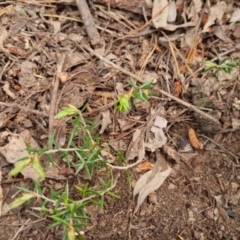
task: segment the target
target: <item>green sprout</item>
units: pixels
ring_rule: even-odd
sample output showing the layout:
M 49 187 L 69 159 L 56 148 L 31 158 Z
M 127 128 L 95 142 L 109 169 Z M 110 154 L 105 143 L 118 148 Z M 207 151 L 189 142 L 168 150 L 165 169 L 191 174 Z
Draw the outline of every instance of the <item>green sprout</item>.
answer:
M 220 59 L 218 64 L 212 61 L 205 61 L 205 68 L 206 72 L 211 71 L 212 71 L 218 75 L 220 71 L 224 71 L 226 73 L 230 74 L 232 72 L 233 68 L 237 67 L 240 68 L 240 61 L 237 61 L 232 58 L 230 60 L 224 59 Z
M 148 101 L 149 91 L 152 87 L 152 83 L 151 82 L 147 82 L 139 86 L 137 86 L 135 82 L 131 79 L 128 81 L 132 88 L 130 90 L 127 94 L 119 95 L 117 99 L 117 108 L 116 106 L 117 111 L 122 112 L 128 112 L 131 108 L 131 102 L 132 102 L 136 99 L 138 99 L 143 102 L 147 102 Z
M 28 166 L 32 166 L 40 177 L 34 183 L 34 189 L 29 189 L 21 187 L 17 188 L 24 193 L 15 199 L 10 205 L 11 209 L 27 203 L 34 204 L 38 204 L 38 207 L 33 207 L 42 216 L 52 219 L 52 223 L 49 227 L 59 227 L 62 231 L 62 240 L 68 240 L 83 239 L 83 233 L 80 229 L 87 225 L 90 219 L 86 213 L 86 207 L 90 205 L 95 205 L 102 209 L 104 208 L 105 199 L 105 195 L 118 199 L 120 196 L 113 192 L 114 184 L 113 173 L 107 166 L 107 161 L 102 158 L 100 154 L 102 149 L 100 145 L 100 140 L 98 136 L 92 134 L 97 126 L 99 125 L 82 117 L 82 112 L 71 104 L 59 110 L 61 111 L 54 117 L 58 119 L 68 117 L 69 124 L 73 126 L 66 135 L 67 140 L 64 148 L 59 147 L 55 134 L 49 138 L 49 146 L 39 149 L 32 148 L 29 144 L 26 143 L 27 156 L 18 160 L 16 165 L 13 170 L 8 174 L 15 176 Z M 68 182 L 65 183 L 65 189 L 57 191 L 49 188 L 49 192 L 43 191 L 42 186 L 45 184 L 41 181 L 45 178 L 46 168 L 50 165 L 57 166 L 54 156 L 57 152 L 58 159 L 63 160 L 67 167 L 73 169 L 75 175 L 85 173 L 89 181 L 79 186 L 74 186 L 70 192 Z M 99 183 L 97 188 L 93 188 L 90 181 L 95 175 L 97 170 L 106 170 L 106 179 L 96 178 Z M 43 167 L 40 159 L 46 159 Z M 29 201 L 33 199 L 37 199 L 37 201 Z M 42 158 L 43 155 L 47 157 Z

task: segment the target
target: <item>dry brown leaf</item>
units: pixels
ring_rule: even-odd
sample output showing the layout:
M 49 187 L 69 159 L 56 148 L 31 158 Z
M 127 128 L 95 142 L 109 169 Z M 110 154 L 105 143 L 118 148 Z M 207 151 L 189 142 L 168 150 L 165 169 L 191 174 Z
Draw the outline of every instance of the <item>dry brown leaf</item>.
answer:
M 147 148 L 152 152 L 153 152 L 157 149 L 160 148 L 166 144 L 167 140 L 167 138 L 164 133 L 162 129 L 160 128 L 154 127 L 154 125 L 151 129 L 151 133 L 152 131 L 154 134 L 154 138 L 149 137 L 147 140 L 147 142 L 145 144 L 146 148 Z
M 221 40 L 227 43 L 233 43 L 233 41 L 229 38 L 227 36 L 225 32 L 226 31 L 224 31 L 222 26 L 213 26 L 212 29 L 213 34 Z
M 167 21 L 170 22 L 174 22 L 176 20 L 177 14 L 176 4 L 175 1 L 170 1 L 168 9 L 168 14 Z
M 200 142 L 197 136 L 195 131 L 193 130 L 195 129 L 190 128 L 188 132 L 188 134 L 189 140 L 192 146 L 196 149 L 202 149 L 203 147 L 202 143 Z
M 207 21 L 205 25 L 204 24 L 203 32 L 207 32 L 209 31 L 209 27 L 213 25 L 214 24 L 216 19 L 218 19 L 221 23 L 222 18 L 225 13 L 229 12 L 230 8 L 224 1 L 219 1 L 209 9 L 209 13 Z
M 153 19 L 153 23 L 156 29 L 157 28 L 163 28 L 167 27 L 168 23 L 167 24 L 168 12 L 168 1 L 166 0 L 154 0 L 153 4 L 152 15 L 153 17 L 157 14 L 162 10 L 162 11 L 157 17 Z
M 157 158 L 157 160 L 155 164 L 153 169 L 144 174 L 137 182 L 134 188 L 133 194 L 134 198 L 137 194 L 139 194 L 137 204 L 135 208 L 134 213 L 135 214 L 146 198 L 149 194 L 159 188 L 170 174 L 172 170 L 172 169 L 166 162 L 163 156 L 158 152 L 157 154 L 156 152 Z
M 126 153 L 126 160 L 132 160 L 137 157 L 138 159 L 139 162 L 141 158 L 142 159 L 143 159 L 145 155 L 145 143 L 143 138 L 141 136 L 140 138 L 141 130 L 137 128 L 133 134 L 132 142 L 130 144 Z
M 164 150 L 167 154 L 167 155 L 176 161 L 176 163 L 179 163 L 180 161 L 180 157 L 181 157 L 179 153 L 180 152 L 178 152 L 173 148 L 169 146 L 165 145 L 163 148 Z
M 27 60 L 21 63 L 21 74 L 19 80 L 20 85 L 24 87 L 30 87 L 35 86 L 38 81 L 37 81 L 33 75 L 34 69 L 37 69 L 36 65 L 31 62 Z
M 140 173 L 150 170 L 152 170 L 154 166 L 154 164 L 150 162 L 143 162 L 145 163 L 138 164 L 136 168 L 137 173 L 138 172 L 142 172 Z
M 102 121 L 101 128 L 99 133 L 101 134 L 105 131 L 109 124 L 111 124 L 112 120 L 111 122 L 110 111 L 108 110 L 103 112 L 102 113 L 102 118 L 103 116 Z
M 167 121 L 164 117 L 158 116 L 156 116 L 155 120 L 153 125 L 156 127 L 161 128 L 165 128 L 167 125 Z
M 46 175 L 46 179 L 47 178 L 58 180 L 64 180 L 67 178 L 59 173 L 59 169 L 51 164 L 50 164 L 46 170 L 45 175 Z
M 233 12 L 231 17 L 229 21 L 230 23 L 240 21 L 240 9 L 235 9 L 237 10 L 233 10 L 235 11 Z
M 4 86 L 2 88 L 4 91 L 10 98 L 15 99 L 16 99 L 16 97 L 14 93 L 9 89 L 10 87 L 9 83 L 7 80 L 4 84 Z
M 202 2 L 203 4 L 202 0 L 193 0 L 194 6 L 196 13 L 199 13 L 202 9 Z

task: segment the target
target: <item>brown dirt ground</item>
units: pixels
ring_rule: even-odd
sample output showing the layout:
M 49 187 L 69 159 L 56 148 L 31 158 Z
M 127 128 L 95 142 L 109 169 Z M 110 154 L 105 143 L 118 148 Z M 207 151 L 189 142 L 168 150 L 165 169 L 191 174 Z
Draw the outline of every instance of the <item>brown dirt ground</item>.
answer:
M 108 240 L 133 239 L 187 240 L 196 239 L 235 240 L 240 239 L 239 219 L 240 215 L 239 201 L 240 195 L 240 166 L 230 154 L 207 140 L 203 149 L 196 151 L 196 156 L 188 160 L 182 160 L 178 163 L 169 157 L 167 153 L 161 150 L 168 162 L 174 170 L 161 187 L 150 195 L 133 217 L 132 214 L 137 200 L 132 198 L 133 186 L 141 174 L 134 169 L 129 169 L 131 183 L 130 186 L 125 171 L 122 171 L 114 192 L 121 196 L 119 200 L 106 196 L 104 210 L 89 206 L 88 212 L 92 219 L 90 225 L 82 229 L 85 233 L 85 239 L 103 239 Z M 86 53 L 76 44 L 68 38 L 68 34 L 80 35 L 87 41 L 87 37 L 83 25 L 75 21 L 65 20 L 60 21 L 60 31 L 66 35 L 54 34 L 59 22 L 57 18 L 54 26 L 44 18 L 40 18 L 42 9 L 38 6 L 13 2 L 14 10 L 0 17 L 2 30 L 6 31 L 6 36 L 1 35 L 0 80 L 0 102 L 15 103 L 25 108 L 39 110 L 43 115 L 21 110 L 13 105 L 7 107 L 0 104 L 0 112 L 6 114 L 0 127 L 0 132 L 9 131 L 15 133 L 28 129 L 31 135 L 42 148 L 46 145 L 48 132 L 48 112 L 51 102 L 51 94 L 57 65 L 62 52 L 67 52 L 66 60 L 63 70 L 67 72 L 72 79 L 68 83 L 59 85 L 57 100 L 57 111 L 70 102 L 79 108 L 87 101 L 91 109 L 84 115 L 94 121 L 99 120 L 99 108 L 112 101 L 101 96 L 101 92 L 114 95 L 116 84 L 121 83 L 127 87 L 127 76 L 113 69 Z M 168 127 L 166 131 L 171 147 L 177 146 L 177 139 L 183 136 L 187 136 L 187 130 L 190 126 L 197 130 L 199 134 L 205 134 L 230 152 L 238 156 L 240 152 L 240 130 L 228 130 L 228 117 L 232 116 L 239 117 L 239 113 L 225 106 L 216 108 L 213 103 L 210 108 L 221 111 L 222 115 L 221 122 L 225 127 L 225 133 L 206 130 L 202 125 L 211 123 L 202 123 L 193 112 L 174 102 L 169 102 L 162 96 L 160 102 L 165 108 Z M 0 218 L 0 240 L 19 239 L 53 240 L 61 239 L 61 228 L 48 228 L 51 223 L 49 219 L 39 216 L 38 212 L 25 205 L 8 212 Z M 113 42 L 114 37 L 102 31 L 110 52 L 114 53 L 121 60 L 122 66 L 131 71 L 136 67 L 131 62 L 141 58 L 141 42 L 144 38 L 119 41 Z M 12 166 L 5 162 L 4 157 L 0 155 L 3 179 L 2 184 L 4 202 L 8 203 L 12 201 L 17 191 L 14 186 L 20 186 L 30 188 L 34 187 L 32 181 L 21 176 L 9 179 L 8 173 Z M 111 115 L 113 122 L 102 136 L 102 142 L 122 138 L 128 143 L 131 138 L 131 133 L 115 131 L 118 116 L 111 110 Z M 52 8 L 46 8 L 43 14 L 60 14 L 71 17 L 78 16 L 77 7 L 70 5 L 56 5 Z M 64 185 L 66 181 L 47 179 L 41 185 L 46 190 L 60 184 Z M 131 116 L 141 116 L 140 120 L 145 122 L 149 112 L 144 108 L 138 108 L 131 112 Z M 85 178 L 80 174 L 74 177 L 70 174 L 67 178 L 70 186 L 83 182 Z M 159 61 L 159 54 L 155 53 L 154 59 L 149 62 L 147 69 L 154 71 Z M 164 79 L 160 76 L 154 87 L 156 93 L 158 88 L 167 89 Z M 123 26 L 109 20 L 107 25 L 111 31 L 115 32 Z M 7 44 L 16 46 L 23 51 L 17 54 L 18 58 L 9 53 L 10 49 Z M 197 104 L 190 90 L 187 94 L 180 96 L 185 100 Z M 104 177 L 104 173 L 97 172 L 90 183 L 94 186 L 98 183 L 98 177 Z M 94 16 L 98 21 L 99 26 L 105 26 L 104 21 L 95 8 Z M 134 24 L 143 23 L 139 15 L 129 15 Z M 149 161 L 154 163 L 156 159 L 154 154 L 147 153 Z M 240 95 L 238 78 L 234 94 L 236 97 Z M 150 106 L 159 105 L 156 99 L 150 99 Z M 9 82 L 10 92 L 4 91 L 3 86 Z M 0 138 L 0 146 L 4 146 L 8 140 Z M 125 55 L 133 50 L 133 56 Z M 232 85 L 227 88 L 228 92 L 233 89 Z M 133 128 L 141 126 L 140 121 Z M 37 200 L 31 206 L 38 206 Z M 201 141 L 203 142 L 207 139 L 202 136 Z M 112 174 L 118 174 L 115 169 Z M 33 71 L 34 77 L 29 76 Z M 61 127 L 53 125 L 56 129 Z M 151 40 L 146 36 L 148 40 L 152 44 Z

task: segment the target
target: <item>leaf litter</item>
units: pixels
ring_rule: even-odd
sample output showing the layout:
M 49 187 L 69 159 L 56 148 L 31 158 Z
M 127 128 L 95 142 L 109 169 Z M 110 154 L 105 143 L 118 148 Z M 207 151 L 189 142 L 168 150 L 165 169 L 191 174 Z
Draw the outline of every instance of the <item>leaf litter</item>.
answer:
M 41 7 L 33 0 L 31 7 L 24 1 L 16 4 L 15 8 L 1 7 L 1 33 L 0 42 L 1 54 L 0 73 L 1 77 L 0 90 L 1 131 L 9 131 L 9 139 L 1 133 L 0 146 L 6 159 L 11 159 L 15 165 L 16 155 L 26 154 L 25 138 L 20 134 L 27 129 L 31 138 L 37 142 L 37 147 L 46 145 L 48 136 L 48 118 L 56 75 L 64 73 L 58 86 L 56 105 L 52 106 L 55 112 L 70 103 L 80 109 L 84 109 L 83 116 L 103 123 L 95 132 L 99 132 L 107 146 L 101 155 L 117 168 L 119 151 L 126 153 L 124 165 L 128 166 L 137 163 L 146 164 L 139 173 L 134 172 L 132 181 L 139 178 L 138 189 L 133 191 L 138 198 L 136 206 L 131 199 L 131 190 L 123 177 L 118 190 L 124 200 L 118 202 L 108 198 L 105 213 L 93 214 L 94 222 L 94 229 L 86 229 L 87 238 L 101 237 L 105 239 L 136 237 L 147 239 L 156 237 L 171 236 L 182 239 L 203 238 L 210 239 L 209 227 L 216 230 L 213 234 L 215 239 L 229 238 L 238 239 L 236 219 L 238 219 L 239 188 L 238 179 L 239 170 L 237 162 L 232 161 L 231 156 L 219 150 L 218 145 L 223 145 L 235 153 L 239 153 L 239 83 L 238 74 L 239 10 L 238 2 L 210 1 L 204 2 L 199 0 L 189 1 L 152 1 L 149 5 L 144 1 L 134 1 L 132 5 L 125 1 L 108 1 L 108 8 L 103 0 L 93 1 L 93 15 L 97 27 L 101 32 L 101 40 L 105 41 L 94 49 L 103 55 L 100 61 L 84 48 L 90 39 L 73 0 L 44 3 Z M 135 101 L 129 113 L 117 115 L 113 106 L 115 97 L 119 93 L 123 94 L 129 91 L 127 72 L 138 74 L 142 82 L 152 81 L 153 93 L 146 103 Z M 53 188 L 57 190 L 63 189 L 66 179 L 72 184 L 85 184 L 82 174 L 76 176 L 72 174 L 72 169 L 65 166 L 66 160 L 56 157 L 55 161 L 60 164 L 59 169 L 54 168 L 48 176 L 50 180 L 41 182 L 46 190 Z M 54 128 L 61 146 L 66 146 L 67 142 L 66 136 L 70 128 L 70 124 L 54 120 Z M 188 102 L 220 121 L 220 126 L 214 127 L 217 123 L 206 120 L 202 115 L 193 114 L 194 109 L 174 100 L 161 91 L 177 96 L 177 100 Z M 216 143 L 204 142 L 204 150 L 196 139 L 195 149 L 189 144 L 188 135 L 188 128 L 193 128 L 202 141 L 202 133 L 213 138 Z M 136 210 L 133 219 L 141 229 L 133 229 L 125 222 L 124 217 L 131 218 L 128 214 L 130 206 Z M 67 54 L 66 60 L 60 72 L 55 72 L 63 51 Z M 153 109 L 158 109 L 160 105 L 166 110 L 149 121 L 153 115 Z M 3 181 L 7 181 L 8 164 L 2 166 Z M 213 66 L 213 71 L 205 72 L 204 60 Z M 94 183 L 104 172 L 98 171 L 91 183 Z M 146 214 L 153 216 L 153 223 L 145 221 Z M 45 235 L 45 232 L 33 225 L 32 230 Z M 22 216 L 32 219 L 34 217 L 21 210 Z M 233 63 L 237 65 L 230 71 L 226 66 Z M 103 61 L 104 57 L 116 65 L 110 65 Z M 183 231 L 191 225 L 192 233 Z M 59 234 L 56 230 L 52 239 L 58 238 Z M 39 110 L 38 115 L 34 115 L 32 109 Z M 19 237 L 24 239 L 24 231 L 21 231 Z M 140 178 L 141 171 L 149 171 Z M 124 173 L 133 173 L 129 167 Z M 12 229 L 3 233 L 12 234 Z M 218 198 L 220 192 L 226 194 Z M 9 183 L 3 185 L 3 194 L 6 186 Z M 235 190 L 230 187 L 235 183 Z M 139 214 L 139 207 L 144 210 Z M 41 239 L 47 238 L 41 234 Z
M 163 155 L 158 151 L 156 151 L 156 162 L 152 170 L 149 171 L 142 176 L 140 178 L 136 183 L 133 192 L 133 197 L 135 197 L 138 193 L 138 198 L 136 208 L 135 206 L 134 214 L 136 213 L 148 195 L 152 192 L 158 189 L 163 183 L 170 174 L 172 170 L 172 169 L 167 163 L 165 160 Z

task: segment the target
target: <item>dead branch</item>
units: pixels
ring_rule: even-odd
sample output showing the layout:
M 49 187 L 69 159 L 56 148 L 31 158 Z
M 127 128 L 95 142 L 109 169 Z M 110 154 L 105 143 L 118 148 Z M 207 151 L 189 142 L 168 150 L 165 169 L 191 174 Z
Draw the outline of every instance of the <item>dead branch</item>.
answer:
M 210 115 L 202 111 L 197 107 L 176 97 L 168 93 L 161 89 L 159 89 L 159 92 L 164 95 L 181 104 L 196 112 L 206 118 L 216 123 L 216 124 L 220 124 L 219 121 Z M 112 62 L 102 56 L 86 45 L 84 43 L 83 48 L 85 49 L 92 54 L 109 65 L 118 70 L 122 72 L 136 80 L 142 83 L 143 83 L 143 79 L 142 79 L 136 75 L 116 65 Z
M 76 3 L 82 17 L 82 19 L 84 23 L 85 28 L 92 45 L 95 46 L 101 42 L 101 38 L 98 32 L 88 6 L 86 2 L 86 0 L 76 0 Z

